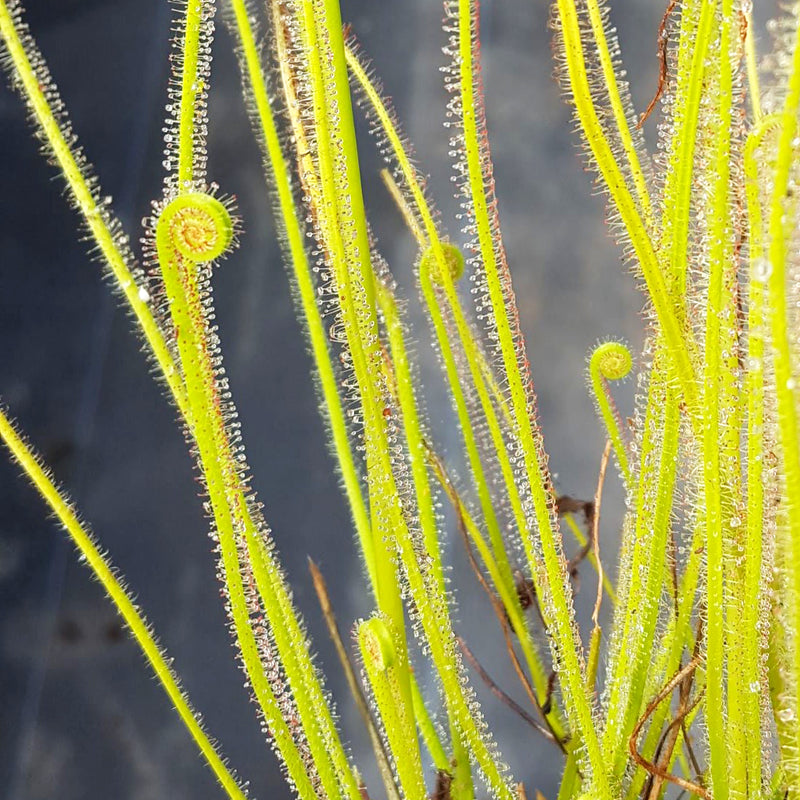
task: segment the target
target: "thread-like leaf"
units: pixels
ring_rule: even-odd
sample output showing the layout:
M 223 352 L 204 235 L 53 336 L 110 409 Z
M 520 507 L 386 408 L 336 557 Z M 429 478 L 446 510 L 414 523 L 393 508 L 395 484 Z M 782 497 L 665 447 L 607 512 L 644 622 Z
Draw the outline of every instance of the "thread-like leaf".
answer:
M 52 510 L 70 537 L 81 556 L 105 590 L 181 719 L 221 786 L 231 800 L 246 800 L 246 794 L 219 754 L 216 745 L 205 732 L 200 717 L 193 709 L 171 665 L 171 661 L 158 643 L 150 625 L 137 607 L 107 556 L 101 550 L 88 528 L 82 524 L 68 499 L 56 486 L 40 459 L 30 448 L 4 412 L 0 408 L 0 437 L 28 478 Z

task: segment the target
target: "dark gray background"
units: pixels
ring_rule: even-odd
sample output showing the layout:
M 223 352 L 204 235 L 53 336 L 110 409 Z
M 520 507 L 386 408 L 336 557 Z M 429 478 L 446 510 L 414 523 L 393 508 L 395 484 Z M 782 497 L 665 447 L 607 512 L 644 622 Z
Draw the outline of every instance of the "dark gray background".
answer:
M 153 383 L 136 334 L 77 237 L 77 215 L 67 209 L 56 173 L 37 152 L 20 100 L 4 86 L 0 90 L 0 396 L 53 468 L 136 593 L 210 729 L 258 799 L 288 797 L 233 661 L 193 469 L 173 412 Z M 0 461 L 0 797 L 16 800 L 215 798 L 222 795 L 132 644 L 121 634 L 113 611 L 35 495 L 4 456 Z M 577 154 L 570 114 L 554 81 L 548 6 L 541 0 L 485 0 L 482 9 L 485 87 L 502 223 L 536 384 L 546 441 L 560 490 L 588 498 L 593 491 L 603 438 L 584 387 L 584 356 L 600 336 L 620 336 L 640 347 L 639 295 L 604 230 L 603 207 Z M 223 347 L 255 477 L 282 559 L 337 697 L 345 733 L 377 799 L 380 795 L 371 759 L 327 641 L 306 572 L 307 554 L 322 564 L 344 630 L 369 610 L 347 513 L 338 489 L 274 232 L 258 154 L 245 116 L 229 37 L 221 27 L 216 41 L 211 102 L 210 176 L 238 198 L 245 229 L 241 249 L 216 272 L 215 287 Z M 161 136 L 171 11 L 163 0 L 28 0 L 28 17 L 90 160 L 132 239 L 161 187 Z M 437 0 L 378 2 L 343 0 L 343 13 L 371 55 L 426 171 L 448 228 L 455 236 L 441 76 L 442 8 Z M 460 463 L 460 445 L 412 284 L 414 249 L 381 185 L 371 142 L 363 137 L 366 204 L 385 253 L 408 294 L 432 427 L 451 463 Z M 457 626 L 500 682 L 519 698 L 490 610 L 468 569 L 455 532 L 448 528 L 445 546 L 458 590 Z M 484 707 L 516 778 L 552 797 L 562 762 L 553 748 L 534 736 L 479 686 Z M 656 82 L 656 32 L 664 2 L 612 2 L 639 109 L 646 105 Z M 610 479 L 603 527 L 605 552 L 615 551 L 620 513 L 618 480 Z M 595 591 L 587 572 L 578 609 L 585 620 Z M 621 408 L 629 409 L 630 383 Z

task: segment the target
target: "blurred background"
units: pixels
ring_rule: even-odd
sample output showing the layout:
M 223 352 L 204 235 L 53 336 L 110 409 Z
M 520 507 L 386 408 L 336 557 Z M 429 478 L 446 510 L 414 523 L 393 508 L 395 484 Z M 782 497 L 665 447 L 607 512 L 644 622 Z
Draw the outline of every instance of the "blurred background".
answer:
M 68 208 L 57 173 L 38 152 L 22 103 L 3 80 L 0 96 L 0 397 L 46 459 L 138 597 L 198 709 L 256 799 L 290 797 L 235 666 L 195 475 L 175 413 L 153 381 L 136 332 L 80 238 L 77 215 Z M 9 800 L 184 800 L 223 796 L 111 607 L 35 494 L 4 455 L 0 459 L 0 796 Z M 554 79 L 549 9 L 545 0 L 483 0 L 481 22 L 486 103 L 502 224 L 538 395 L 542 425 L 559 491 L 588 499 L 593 494 L 604 439 L 585 388 L 585 356 L 600 337 L 623 337 L 637 353 L 642 343 L 641 296 L 605 230 L 603 201 L 583 167 L 571 118 Z M 282 559 L 336 699 L 344 731 L 375 800 L 382 796 L 372 757 L 325 631 L 307 571 L 306 556 L 314 557 L 327 579 L 342 631 L 371 611 L 348 517 L 326 443 L 301 330 L 296 320 L 272 219 L 259 154 L 247 121 L 230 37 L 220 24 L 215 45 L 210 111 L 209 174 L 224 192 L 236 195 L 244 226 L 240 249 L 216 271 L 214 285 L 223 350 L 257 488 Z M 162 135 L 172 9 L 164 0 L 27 0 L 27 17 L 101 185 L 134 242 L 162 185 Z M 451 235 L 458 240 L 444 117 L 442 8 L 438 0 L 342 0 L 343 14 L 372 58 L 416 151 Z M 415 249 L 377 175 L 381 165 L 361 125 L 365 200 L 381 246 L 407 298 L 431 428 L 449 463 L 458 471 L 462 450 L 413 281 Z M 443 533 L 456 601 L 455 626 L 499 684 L 523 703 L 489 604 L 471 573 L 452 523 Z M 516 779 L 554 799 L 562 762 L 555 749 L 526 727 L 473 676 L 487 718 Z M 655 90 L 658 70 L 656 39 L 665 0 L 612 0 L 636 107 L 644 108 Z M 601 529 L 607 565 L 613 572 L 622 510 L 619 480 L 608 478 Z M 587 622 L 594 597 L 594 577 L 585 570 L 578 606 L 580 619 Z M 617 392 L 623 416 L 631 409 L 631 381 Z

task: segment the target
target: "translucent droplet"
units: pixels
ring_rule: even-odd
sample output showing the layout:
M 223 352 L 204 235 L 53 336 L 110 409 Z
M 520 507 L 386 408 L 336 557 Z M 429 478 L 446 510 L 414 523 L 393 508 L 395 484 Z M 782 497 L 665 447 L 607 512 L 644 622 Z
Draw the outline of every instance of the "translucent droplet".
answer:
M 760 371 L 762 366 L 761 359 L 752 356 L 747 359 L 747 365 L 749 370 L 753 372 Z
M 763 258 L 755 262 L 752 267 L 752 275 L 754 280 L 763 283 L 767 282 L 772 272 L 772 266 L 770 260 Z

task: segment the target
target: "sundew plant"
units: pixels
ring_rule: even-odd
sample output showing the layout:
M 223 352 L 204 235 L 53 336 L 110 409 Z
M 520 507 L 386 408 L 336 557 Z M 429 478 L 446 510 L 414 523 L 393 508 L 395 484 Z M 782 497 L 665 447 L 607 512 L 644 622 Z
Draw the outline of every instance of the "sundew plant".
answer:
M 558 73 L 590 168 L 607 198 L 610 228 L 642 293 L 647 336 L 641 353 L 611 338 L 588 354 L 587 380 L 607 442 L 593 500 L 557 495 L 552 481 L 498 215 L 482 94 L 478 0 L 446 0 L 444 11 L 446 109 L 465 246 L 449 239 L 412 150 L 364 53 L 342 21 L 337 0 L 187 0 L 176 5 L 162 196 L 155 198 L 140 246 L 134 246 L 104 199 L 17 1 L 0 0 L 4 67 L 30 112 L 46 154 L 57 165 L 91 245 L 133 319 L 165 393 L 178 411 L 202 486 L 232 638 L 267 739 L 277 753 L 293 793 L 304 800 L 525 798 L 537 790 L 514 779 L 476 701 L 474 681 L 490 682 L 452 622 L 458 593 L 442 557 L 447 536 L 458 537 L 493 608 L 529 707 L 523 708 L 492 684 L 564 764 L 558 800 L 800 798 L 800 443 L 798 427 L 800 268 L 796 183 L 800 175 L 800 6 L 793 6 L 774 24 L 770 55 L 756 53 L 749 5 L 731 0 L 669 0 L 657 38 L 661 77 L 651 105 L 634 110 L 607 7 L 596 0 L 556 0 L 551 13 Z M 264 162 L 298 310 L 313 360 L 321 407 L 375 608 L 370 617 L 354 622 L 335 618 L 320 571 L 312 566 L 314 585 L 352 691 L 335 702 L 358 706 L 377 761 L 378 784 L 365 786 L 363 766 L 354 763 L 267 526 L 268 513 L 253 492 L 212 303 L 216 264 L 237 242 L 241 223 L 206 145 L 211 40 L 218 21 L 228 25 L 237 44 L 247 105 Z M 167 656 L 110 561 L 5 408 L 1 411 L 0 435 L 107 592 L 227 797 L 247 797 L 183 691 Z M 418 297 L 403 297 L 371 231 L 363 200 L 353 118 L 364 114 L 386 161 L 384 181 L 417 246 Z M 460 474 L 435 447 L 406 315 L 415 302 L 428 319 L 464 449 Z M 625 487 L 626 509 L 616 561 L 599 547 L 598 528 L 607 469 Z M 596 594 L 590 629 L 579 630 L 573 605 L 578 571 Z M 614 383 L 633 374 L 638 393 L 629 417 L 614 405 Z M 419 689 L 421 671 L 436 678 L 436 703 Z M 648 155 L 642 125 L 657 125 L 658 149 Z

